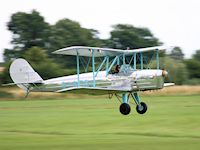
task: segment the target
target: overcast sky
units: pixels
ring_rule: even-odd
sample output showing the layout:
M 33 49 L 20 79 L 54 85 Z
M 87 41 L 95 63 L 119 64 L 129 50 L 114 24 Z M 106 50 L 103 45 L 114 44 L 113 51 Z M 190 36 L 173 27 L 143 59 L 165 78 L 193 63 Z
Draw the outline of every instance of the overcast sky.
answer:
M 101 38 L 109 38 L 109 32 L 112 28 L 111 26 L 118 23 L 131 24 L 138 27 L 146 27 L 150 29 L 156 37 L 160 39 L 165 45 L 170 46 L 180 46 L 183 50 L 186 57 L 190 57 L 195 51 L 195 50 L 200 49 L 200 0 L 128 0 L 7 0 L 1 2 L 0 9 L 0 61 L 2 61 L 2 54 L 4 48 L 11 48 L 12 46 L 10 43 L 12 36 L 12 34 L 7 30 L 6 23 L 10 20 L 10 16 L 18 11 L 29 12 L 33 9 L 38 10 L 48 23 L 53 24 L 59 20 L 59 19 L 68 18 L 72 20 L 78 21 L 83 27 L 97 29 L 100 33 Z

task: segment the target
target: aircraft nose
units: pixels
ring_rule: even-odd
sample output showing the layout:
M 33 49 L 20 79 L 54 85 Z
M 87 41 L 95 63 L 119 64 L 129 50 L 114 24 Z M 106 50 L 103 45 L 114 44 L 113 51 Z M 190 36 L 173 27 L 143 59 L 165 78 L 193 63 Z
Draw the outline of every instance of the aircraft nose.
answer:
M 169 74 L 168 73 L 166 70 L 162 70 L 162 76 L 165 77 Z

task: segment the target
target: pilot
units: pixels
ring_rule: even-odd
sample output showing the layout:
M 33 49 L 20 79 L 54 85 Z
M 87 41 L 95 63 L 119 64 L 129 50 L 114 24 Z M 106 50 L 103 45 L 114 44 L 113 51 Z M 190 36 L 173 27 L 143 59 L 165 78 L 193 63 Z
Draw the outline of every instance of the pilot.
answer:
M 119 73 L 120 67 L 120 65 L 116 65 L 115 69 L 113 73 L 114 74 Z

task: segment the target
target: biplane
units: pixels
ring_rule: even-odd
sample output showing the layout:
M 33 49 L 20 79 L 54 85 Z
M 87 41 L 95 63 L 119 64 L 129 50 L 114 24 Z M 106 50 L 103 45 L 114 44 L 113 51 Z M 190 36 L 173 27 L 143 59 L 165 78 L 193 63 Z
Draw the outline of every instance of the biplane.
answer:
M 78 94 L 86 94 L 101 95 L 108 94 L 111 98 L 114 94 L 121 102 L 119 109 L 122 115 L 126 115 L 130 113 L 131 109 L 129 101 L 132 97 L 136 104 L 136 111 L 140 114 L 144 114 L 147 110 L 147 105 L 143 102 L 141 102 L 138 92 L 142 91 L 162 89 L 165 86 L 169 86 L 174 84 L 172 83 L 164 83 L 164 79 L 167 75 L 169 73 L 165 70 L 160 69 L 159 62 L 159 52 L 165 50 L 166 48 L 162 46 L 144 48 L 136 49 L 125 50 L 106 48 L 91 47 L 79 46 L 72 46 L 55 51 L 54 54 L 67 55 L 72 55 L 76 61 L 76 74 L 67 76 L 60 77 L 44 80 L 40 76 L 31 66 L 26 60 L 21 58 L 15 59 L 12 63 L 10 67 L 10 75 L 14 83 L 19 87 L 26 91 L 27 96 L 29 92 L 56 92 L 61 93 L 66 92 L 70 92 Z M 145 54 L 148 53 L 148 58 L 151 51 L 153 53 L 152 58 L 154 57 L 156 61 L 156 69 L 151 69 L 146 66 L 144 62 Z M 84 71 L 81 71 L 81 66 L 84 66 Z M 113 72 L 113 67 L 115 69 Z

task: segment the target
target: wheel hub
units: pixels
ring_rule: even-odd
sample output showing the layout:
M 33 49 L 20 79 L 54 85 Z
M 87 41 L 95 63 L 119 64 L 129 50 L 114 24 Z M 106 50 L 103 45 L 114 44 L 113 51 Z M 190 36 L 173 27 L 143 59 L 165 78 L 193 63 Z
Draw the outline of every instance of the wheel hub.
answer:
M 138 107 L 139 111 L 141 111 L 145 108 L 141 105 L 137 105 L 140 107 Z

